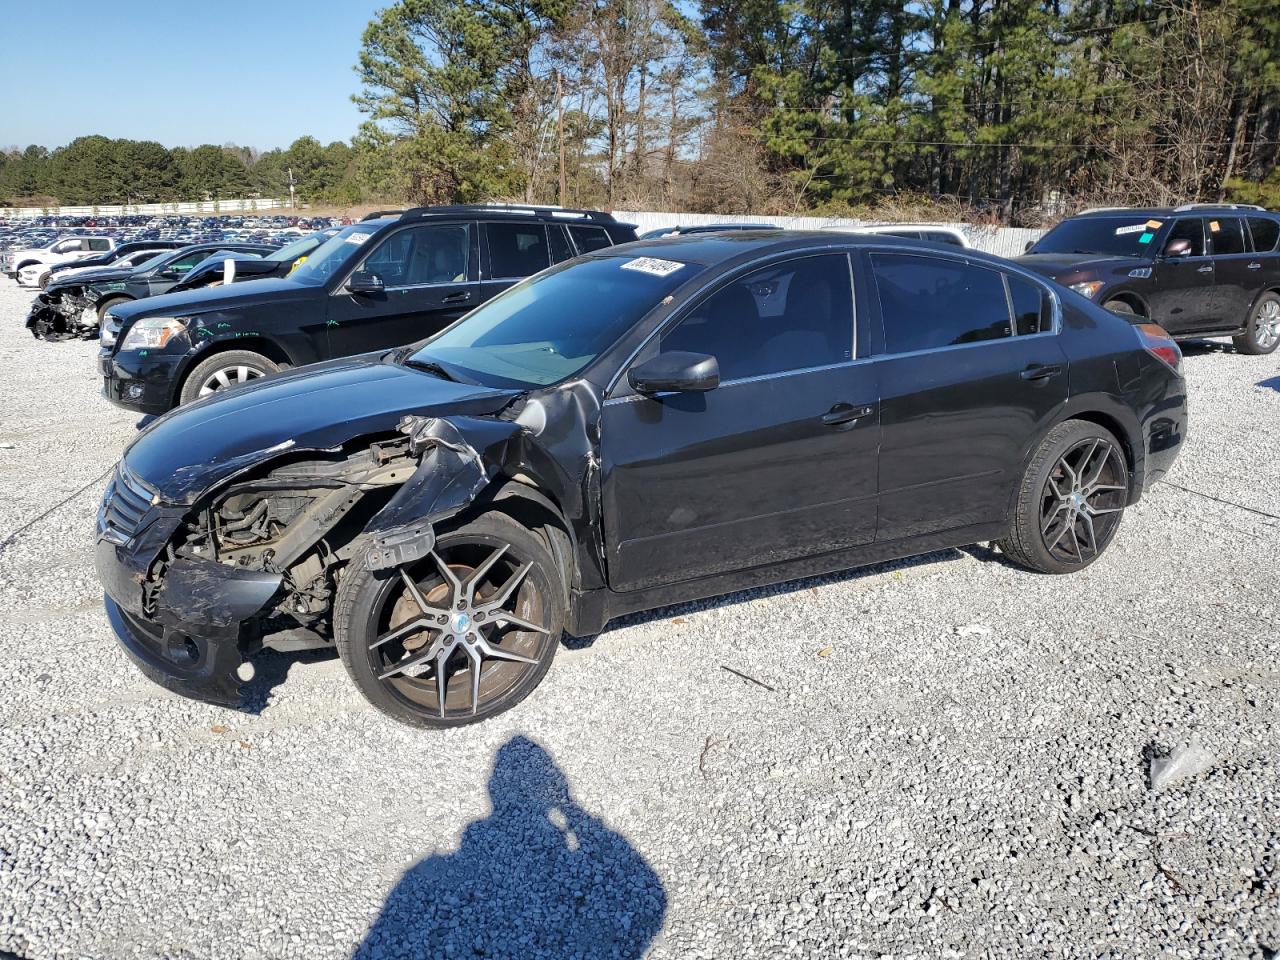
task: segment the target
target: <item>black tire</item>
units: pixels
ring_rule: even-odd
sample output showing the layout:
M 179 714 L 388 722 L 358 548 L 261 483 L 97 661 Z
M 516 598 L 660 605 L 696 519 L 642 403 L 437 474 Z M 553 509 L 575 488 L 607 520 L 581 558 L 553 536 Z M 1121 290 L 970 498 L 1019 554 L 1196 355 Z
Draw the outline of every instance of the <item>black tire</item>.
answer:
M 1018 490 L 1009 534 L 997 544 L 1014 562 L 1035 571 L 1054 574 L 1072 573 L 1091 565 L 1106 549 L 1119 526 L 1129 494 L 1129 473 L 1123 447 L 1113 434 L 1092 422 L 1070 419 L 1055 426 L 1043 440 L 1027 468 Z
M 214 354 L 195 366 L 183 382 L 179 397 L 179 404 L 183 405 L 224 389 L 235 387 L 248 380 L 255 379 L 277 372 L 280 368 L 278 364 L 258 353 L 246 350 L 228 350 Z
M 96 309 L 100 323 L 104 320 L 106 312 L 112 307 L 124 303 L 131 302 L 129 297 L 117 297 L 104 300 L 100 302 Z
M 1233 343 L 1237 351 L 1249 355 L 1262 356 L 1274 352 L 1280 344 L 1280 295 L 1273 293 L 1265 293 L 1253 306 L 1243 334 L 1233 337 Z
M 1103 305 L 1105 309 L 1115 314 L 1128 318 L 1134 318 L 1142 316 L 1128 302 L 1116 299 L 1108 301 Z
M 358 556 L 343 574 L 335 599 L 333 621 L 336 645 L 345 667 L 363 696 L 376 708 L 402 723 L 423 728 L 449 728 L 482 721 L 511 708 L 531 694 L 549 670 L 564 628 L 565 608 L 563 578 L 543 538 L 504 514 L 491 512 L 439 534 L 433 553 L 398 570 L 373 572 Z M 464 584 L 466 576 L 500 550 L 474 592 L 482 607 L 516 576 L 512 596 L 498 605 L 542 630 L 523 630 L 490 613 L 482 626 L 478 605 L 459 607 L 453 601 L 457 591 L 444 578 L 435 557 L 440 557 Z M 412 580 L 421 599 L 433 609 L 449 609 L 446 627 L 422 612 L 406 581 Z M 436 666 L 439 655 L 445 657 L 445 711 L 441 712 Z M 396 639 L 395 633 L 420 618 L 432 623 Z M 480 656 L 479 697 L 475 697 L 473 656 Z M 419 660 L 412 675 L 397 671 L 398 665 L 410 665 Z M 455 626 L 459 612 L 472 619 L 470 625 Z M 481 656 L 468 636 L 488 646 Z M 506 658 L 515 655 L 527 663 Z

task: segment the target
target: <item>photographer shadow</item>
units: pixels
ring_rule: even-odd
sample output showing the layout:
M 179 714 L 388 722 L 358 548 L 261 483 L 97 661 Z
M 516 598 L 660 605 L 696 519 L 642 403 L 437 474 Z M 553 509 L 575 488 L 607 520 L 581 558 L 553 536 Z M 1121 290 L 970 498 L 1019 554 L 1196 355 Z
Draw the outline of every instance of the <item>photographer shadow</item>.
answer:
M 390 894 L 352 960 L 391 960 L 397 958 L 608 958 L 627 960 L 643 957 L 660 930 L 668 901 L 657 874 L 627 841 L 573 801 L 565 777 L 542 747 L 518 735 L 499 748 L 488 786 L 493 812 L 466 827 L 457 852 L 428 857 L 406 872 Z

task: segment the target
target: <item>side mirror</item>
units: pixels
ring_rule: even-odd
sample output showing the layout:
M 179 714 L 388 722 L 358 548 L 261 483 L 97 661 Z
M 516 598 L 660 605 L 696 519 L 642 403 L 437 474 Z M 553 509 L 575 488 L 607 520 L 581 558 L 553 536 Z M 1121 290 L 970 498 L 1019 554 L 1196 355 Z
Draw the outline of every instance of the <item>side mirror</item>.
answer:
M 1029 241 L 1025 242 L 1024 249 L 1024 254 L 1030 251 L 1034 245 L 1034 241 Z
M 353 274 L 346 283 L 346 290 L 353 294 L 377 294 L 384 292 L 384 284 L 380 276 L 376 274 L 362 271 Z
M 1183 239 L 1172 240 L 1165 248 L 1164 256 L 1171 258 L 1185 257 L 1191 255 L 1191 240 Z
M 682 351 L 672 351 L 660 354 L 632 368 L 628 374 L 628 382 L 638 393 L 649 394 L 669 392 L 704 392 L 716 388 L 720 381 L 718 362 L 714 356 Z

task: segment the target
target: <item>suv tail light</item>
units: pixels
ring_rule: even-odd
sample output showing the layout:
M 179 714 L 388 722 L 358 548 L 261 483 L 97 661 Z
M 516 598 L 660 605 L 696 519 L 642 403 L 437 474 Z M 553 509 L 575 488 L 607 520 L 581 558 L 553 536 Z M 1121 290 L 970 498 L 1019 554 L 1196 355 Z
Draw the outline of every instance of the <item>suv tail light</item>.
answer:
M 1160 325 L 1149 323 L 1135 325 L 1139 338 L 1146 351 L 1164 363 L 1176 374 L 1181 375 L 1182 354 L 1175 340 Z

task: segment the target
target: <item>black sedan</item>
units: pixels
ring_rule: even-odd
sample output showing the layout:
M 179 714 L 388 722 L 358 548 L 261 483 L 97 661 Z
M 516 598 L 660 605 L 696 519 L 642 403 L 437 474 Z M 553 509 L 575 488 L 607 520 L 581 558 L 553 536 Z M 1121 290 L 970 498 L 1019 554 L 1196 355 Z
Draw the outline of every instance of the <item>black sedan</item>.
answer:
M 563 633 L 591 636 L 620 614 L 955 545 L 994 540 L 1011 560 L 1034 571 L 1071 574 L 1095 562 L 1116 534 L 1124 510 L 1173 464 L 1188 426 L 1180 350 L 1157 326 L 1134 325 L 1006 260 L 881 236 L 747 232 L 622 245 L 560 264 L 520 283 L 421 344 L 281 373 L 183 407 L 150 425 L 129 446 L 103 500 L 97 527 L 97 564 L 109 616 L 126 651 L 149 677 L 185 695 L 236 704 L 247 657 L 262 646 L 335 645 L 356 686 L 381 711 L 410 724 L 439 728 L 490 717 L 524 699 L 546 674 Z

